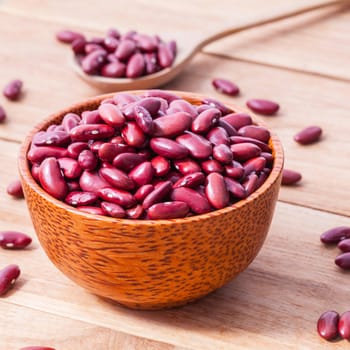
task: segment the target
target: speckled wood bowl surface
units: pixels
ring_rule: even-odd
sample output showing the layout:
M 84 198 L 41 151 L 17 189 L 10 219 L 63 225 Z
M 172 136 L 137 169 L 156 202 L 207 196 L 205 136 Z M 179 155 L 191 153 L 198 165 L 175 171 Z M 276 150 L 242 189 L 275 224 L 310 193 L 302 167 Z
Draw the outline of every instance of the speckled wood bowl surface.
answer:
M 273 215 L 281 180 L 283 161 L 283 152 L 281 143 L 273 132 L 269 143 L 273 151 L 274 161 L 272 171 L 263 185 L 247 198 L 228 207 L 205 214 L 180 219 L 162 220 L 140 220 L 118 219 L 84 213 L 52 197 L 41 188 L 32 177 L 26 155 L 29 149 L 32 137 L 37 131 L 44 130 L 53 123 L 60 123 L 64 115 L 69 112 L 80 113 L 85 110 L 95 109 L 102 100 L 114 94 L 95 97 L 64 109 L 52 115 L 35 127 L 27 137 L 21 147 L 19 159 L 19 169 L 26 200 L 34 227 L 41 244 L 51 261 L 68 277 L 94 294 L 117 302 L 128 307 L 138 309 L 159 309 L 183 305 L 204 296 L 229 282 L 251 263 L 261 248 L 268 232 Z M 176 94 L 194 104 L 199 104 L 203 96 L 186 92 L 176 92 Z M 238 113 L 243 109 L 229 103 L 224 103 Z M 131 92 L 141 94 L 142 91 Z

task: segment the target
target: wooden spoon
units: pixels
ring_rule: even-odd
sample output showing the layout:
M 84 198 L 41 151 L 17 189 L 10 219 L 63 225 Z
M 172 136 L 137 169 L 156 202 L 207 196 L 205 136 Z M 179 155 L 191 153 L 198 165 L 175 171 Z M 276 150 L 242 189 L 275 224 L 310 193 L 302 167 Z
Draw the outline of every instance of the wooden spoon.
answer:
M 195 55 L 205 46 L 213 42 L 229 35 L 282 20 L 323 8 L 336 5 L 349 4 L 350 0 L 334 0 L 324 2 L 320 4 L 306 6 L 280 15 L 273 16 L 250 23 L 237 25 L 226 29 L 203 38 L 203 37 L 194 42 L 190 43 L 188 39 L 189 34 L 186 33 L 187 38 L 181 41 L 180 38 L 176 38 L 178 45 L 178 53 L 172 66 L 150 75 L 143 76 L 139 78 L 132 79 L 128 78 L 112 78 L 86 74 L 81 68 L 73 54 L 71 59 L 71 63 L 74 70 L 84 81 L 104 91 L 116 91 L 140 89 L 146 89 L 158 87 L 174 79 L 186 66 Z

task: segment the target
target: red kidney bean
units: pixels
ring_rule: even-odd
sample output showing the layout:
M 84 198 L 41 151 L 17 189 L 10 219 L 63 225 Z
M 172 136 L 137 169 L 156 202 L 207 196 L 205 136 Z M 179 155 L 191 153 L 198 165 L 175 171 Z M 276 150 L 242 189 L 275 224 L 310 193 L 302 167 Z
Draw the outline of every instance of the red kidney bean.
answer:
M 123 207 L 124 208 L 128 208 L 132 207 L 136 204 L 136 200 L 132 194 L 126 191 L 120 189 L 112 188 L 108 187 L 110 188 L 103 188 L 99 190 L 97 192 L 101 199 L 105 201 L 111 202 L 119 205 Z
M 230 147 L 225 144 L 219 144 L 213 148 L 213 157 L 218 161 L 224 164 L 228 164 L 232 163 L 233 159 L 233 155 L 231 150 Z
M 77 159 L 82 150 L 88 149 L 88 143 L 84 142 L 73 142 L 75 143 L 71 143 L 67 148 L 67 155 L 71 158 Z
M 81 168 L 85 170 L 93 170 L 97 167 L 98 163 L 98 159 L 97 158 L 93 152 L 89 150 L 84 150 L 79 154 L 78 159 L 78 163 Z
M 302 175 L 298 172 L 290 169 L 283 169 L 282 178 L 282 185 L 293 185 L 297 183 L 302 179 Z
M 18 350 L 57 350 L 53 348 L 52 347 L 40 346 L 39 346 L 28 346 L 30 347 L 25 347 Z
M 111 28 L 107 31 L 106 36 L 109 37 L 113 37 L 117 39 L 121 38 L 120 37 L 120 33 L 117 29 L 113 28 Z
M 80 33 L 74 31 L 68 30 L 62 30 L 56 33 L 56 39 L 64 43 L 71 43 L 75 40 L 79 38 L 80 39 L 84 39 L 84 36 Z
M 142 204 L 143 208 L 146 209 L 150 208 L 152 205 L 161 201 L 165 198 L 171 193 L 172 189 L 172 184 L 170 181 L 166 181 L 163 183 L 153 191 L 145 197 L 145 198 Z
M 110 52 L 114 52 L 117 48 L 119 44 L 119 40 L 116 38 L 112 36 L 105 36 L 103 44 L 105 49 Z
M 265 128 L 260 126 L 252 125 L 248 125 L 243 127 L 238 130 L 239 135 L 244 136 L 242 137 L 247 137 L 259 140 L 265 143 L 269 142 L 270 136 L 270 132 Z
M 78 206 L 77 209 L 83 212 L 90 214 L 97 215 L 101 215 L 101 216 L 105 215 L 105 212 L 101 209 L 103 208 L 92 206 Z
M 113 62 L 112 62 L 103 66 L 101 70 L 101 75 L 105 77 L 118 78 L 124 77 L 126 73 L 126 66 L 124 63 L 117 61 Z
M 113 160 L 117 155 L 125 152 L 129 152 L 131 151 L 131 147 L 127 145 L 123 144 L 113 143 L 104 143 L 99 147 L 98 154 L 99 158 L 104 161 L 109 162 L 113 162 Z
M 70 138 L 69 134 L 65 131 L 61 131 L 57 130 L 56 131 L 48 132 L 42 131 L 37 133 L 33 136 L 32 143 L 37 146 L 65 146 L 70 142 Z
M 67 156 L 68 154 L 67 150 L 65 148 L 54 146 L 46 146 L 34 147 L 32 146 L 27 155 L 28 160 L 29 160 L 34 163 L 41 163 L 45 158 L 49 157 L 62 158 Z
M 174 100 L 180 99 L 180 97 L 170 92 L 162 90 L 157 89 L 153 89 L 151 90 L 147 90 L 144 94 L 143 96 L 146 97 L 158 97 L 165 100 L 169 103 L 170 103 Z
M 20 96 L 23 83 L 21 80 L 15 79 L 17 80 L 13 80 L 8 83 L 3 90 L 3 95 L 9 99 L 15 101 L 13 100 L 17 100 Z
M 262 151 L 261 156 L 265 158 L 266 162 L 266 165 L 269 167 L 271 167 L 273 163 L 274 159 L 272 154 L 267 152 L 263 152 Z
M 187 148 L 191 156 L 195 158 L 200 159 L 208 158 L 212 153 L 212 146 L 208 140 L 202 136 L 188 131 L 185 132 L 185 133 L 180 136 L 177 137 L 176 140 L 178 143 Z
M 62 121 L 62 125 L 68 134 L 70 131 L 70 130 L 79 124 L 81 120 L 80 116 L 74 113 L 67 113 L 64 117 Z
M 245 113 L 231 113 L 222 117 L 222 121 L 223 120 L 228 123 L 237 130 L 247 125 L 251 125 L 252 124 L 252 120 L 251 116 Z
M 156 39 L 155 38 L 148 35 L 140 34 L 139 33 L 136 37 L 137 47 L 143 51 L 148 52 L 152 52 L 157 50 L 158 44 Z
M 96 74 L 102 66 L 106 61 L 107 53 L 105 50 L 100 50 L 100 49 L 94 51 L 90 53 L 82 59 L 81 66 L 84 72 L 88 74 Z
M 145 157 L 141 155 L 134 153 L 127 152 L 119 154 L 114 158 L 113 162 L 113 166 L 114 166 L 127 172 L 131 171 L 133 168 L 142 162 L 145 161 Z
M 154 190 L 154 186 L 151 184 L 145 184 L 147 185 L 143 185 L 138 188 L 134 195 L 135 199 L 139 202 L 143 202 L 143 201 L 146 197 L 149 194 Z
M 132 219 L 140 219 L 142 216 L 144 212 L 142 205 L 137 205 L 134 207 L 126 210 L 126 212 L 127 218 Z
M 221 164 L 221 163 L 214 159 L 211 159 L 201 162 L 201 167 L 206 174 L 209 174 L 215 172 L 220 173 L 224 172 L 224 168 Z
M 155 173 L 155 172 L 151 163 L 152 162 L 143 162 L 135 167 L 129 174 L 129 176 L 134 182 L 138 186 L 146 185 L 147 184 L 151 183 L 152 180 Z
M 350 252 L 350 239 L 348 238 L 349 239 L 345 239 L 339 242 L 337 246 L 342 252 Z
M 22 185 L 20 181 L 21 180 L 14 180 L 8 185 L 6 190 L 8 194 L 16 198 L 24 198 L 24 195 Z
M 107 124 L 113 127 L 119 128 L 125 124 L 125 118 L 121 111 L 116 105 L 112 104 L 107 104 L 107 103 L 99 106 L 98 111 L 103 121 Z
M 212 127 L 216 125 L 218 121 L 221 116 L 221 111 L 215 108 L 210 108 L 206 110 L 205 110 L 198 115 L 194 120 L 191 127 L 191 130 L 196 133 L 207 133 Z
M 343 269 L 348 270 L 350 269 L 350 252 L 346 252 L 337 256 L 335 260 L 335 264 L 339 266 L 339 267 Z
M 101 104 L 109 103 L 110 104 L 115 104 L 113 98 L 107 98 L 103 100 L 102 99 Z
M 114 218 L 124 218 L 126 215 L 126 211 L 119 205 L 114 203 L 108 202 L 101 202 L 101 208 L 104 212 L 105 214 Z
M 97 191 L 103 188 L 110 187 L 110 184 L 99 175 L 99 172 L 95 171 L 90 171 L 84 170 L 79 180 L 79 184 L 82 190 L 88 192 L 99 192 Z
M 190 103 L 185 100 L 179 99 L 171 102 L 167 111 L 167 114 L 184 113 L 184 112 L 190 115 L 191 117 L 191 123 L 198 115 L 197 109 Z
M 136 122 L 129 122 L 123 127 L 122 132 L 122 136 L 127 144 L 130 146 L 135 147 L 142 147 L 145 143 L 147 139 L 146 136 Z
M 246 180 L 242 184 L 246 192 L 247 196 L 248 196 L 254 192 L 257 188 L 258 180 L 258 176 L 254 173 L 252 173 L 248 175 Z
M 31 173 L 32 175 L 35 180 L 35 181 L 40 182 L 39 179 L 39 174 L 40 164 L 36 163 L 34 163 L 31 168 Z
M 113 136 L 115 132 L 114 128 L 108 125 L 102 124 L 89 124 L 85 125 L 79 125 L 70 130 L 70 135 L 73 141 L 84 141 L 104 139 Z
M 248 143 L 240 143 L 238 144 L 234 144 L 230 146 L 233 156 L 234 160 L 243 161 L 245 161 L 255 157 L 260 156 L 261 152 L 260 148 L 254 144 Z
M 211 98 L 204 98 L 201 102 L 210 106 L 214 108 L 216 108 L 220 110 L 223 115 L 224 115 L 228 114 L 232 112 L 232 110 L 226 106 L 221 102 L 215 99 Z
M 60 169 L 58 161 L 54 157 L 50 157 L 43 160 L 39 169 L 39 177 L 40 183 L 44 190 L 57 199 L 64 199 L 68 192 L 68 188 Z
M 165 138 L 159 137 L 157 138 L 152 138 L 150 142 L 150 146 L 153 151 L 159 155 L 170 159 L 179 159 L 184 158 L 188 155 L 189 151 L 186 147 L 179 143 L 175 141 Z
M 238 95 L 240 91 L 238 86 L 232 82 L 228 80 L 224 79 L 220 79 L 219 78 L 212 80 L 212 84 L 216 90 L 217 90 L 227 95 L 234 96 Z
M 154 53 L 147 53 L 143 55 L 145 63 L 145 68 L 146 74 L 152 74 L 160 70 L 160 68 L 157 62 L 157 55 Z
M 178 112 L 173 114 L 172 114 L 161 117 L 154 120 L 154 129 L 153 136 L 158 137 L 174 137 L 183 134 L 184 131 L 190 128 L 192 122 L 192 118 L 188 113 L 184 112 Z
M 280 106 L 275 102 L 269 100 L 259 99 L 252 99 L 247 101 L 247 106 L 252 110 L 255 112 L 260 114 L 269 116 L 270 115 L 274 115 L 278 111 Z
M 136 102 L 134 108 L 135 114 L 136 116 L 137 112 L 136 108 L 138 107 L 142 107 L 148 111 L 151 116 L 156 116 L 161 106 L 161 100 L 158 98 L 151 97 L 147 98 L 144 98 Z
M 113 99 L 116 105 L 120 108 L 130 103 L 140 100 L 140 97 L 127 93 L 120 93 L 122 92 L 118 93 L 113 96 Z
M 66 196 L 65 201 L 68 204 L 74 206 L 85 206 L 93 204 L 97 201 L 99 197 L 98 196 L 95 192 L 73 191 Z
M 77 38 L 71 43 L 71 47 L 73 51 L 76 55 L 84 54 L 85 52 L 85 47 L 87 43 L 86 39 L 82 38 Z
M 130 190 L 134 189 L 135 186 L 133 181 L 132 180 L 127 174 L 120 170 L 113 167 L 104 167 L 99 170 L 99 175 L 106 181 L 111 185 L 114 187 L 125 190 Z
M 323 338 L 327 340 L 332 340 L 338 337 L 338 331 L 339 315 L 337 312 L 333 311 L 325 311 L 320 317 L 317 323 L 317 330 L 319 335 Z
M 32 241 L 31 237 L 23 233 L 15 231 L 1 231 L 0 234 L 0 247 L 8 249 L 23 249 L 29 245 Z
M 102 119 L 98 110 L 95 110 L 91 111 L 83 111 L 81 115 L 81 124 L 103 124 L 104 122 Z
M 173 63 L 174 59 L 174 56 L 172 50 L 165 44 L 161 43 L 158 47 L 158 62 L 161 67 L 164 68 L 170 67 Z
M 343 339 L 350 340 L 350 311 L 346 311 L 340 316 L 338 326 L 338 330 L 339 334 Z
M 247 197 L 247 193 L 244 187 L 237 181 L 229 177 L 224 177 L 224 179 L 227 191 L 231 193 L 235 198 L 242 199 Z
M 185 175 L 190 174 L 195 172 L 199 172 L 201 171 L 201 167 L 198 164 L 198 163 L 193 160 L 189 158 L 183 158 L 185 159 L 178 160 L 174 160 L 174 166 L 181 174 Z
M 121 40 L 118 47 L 115 52 L 116 57 L 120 60 L 123 61 L 125 61 L 131 57 L 133 53 L 134 53 L 136 49 L 136 45 L 134 41 L 127 39 L 123 39 L 125 40 Z
M 236 136 L 238 134 L 235 128 L 221 118 L 220 118 L 218 122 L 218 126 L 224 129 L 227 133 L 229 137 L 232 136 Z
M 205 175 L 201 172 L 196 172 L 194 173 L 188 174 L 182 177 L 174 183 L 173 188 L 182 187 L 186 187 L 195 188 L 200 185 L 204 184 L 205 180 Z
M 149 219 L 153 220 L 160 219 L 172 219 L 185 217 L 189 212 L 189 207 L 185 202 L 177 201 L 174 201 L 170 202 L 156 203 L 149 208 L 147 212 Z
M 225 181 L 223 176 L 218 173 L 210 173 L 207 177 L 205 191 L 207 198 L 212 206 L 217 209 L 225 208 L 229 203 L 229 194 L 226 187 Z
M 266 143 L 259 141 L 259 140 L 241 136 L 234 136 L 230 137 L 231 144 L 247 143 L 251 143 L 255 145 L 259 146 L 262 152 L 266 152 L 270 153 L 271 151 L 270 147 Z
M 350 238 L 350 227 L 344 226 L 338 226 L 340 227 L 335 227 L 330 229 L 326 231 L 321 234 L 320 239 L 323 243 L 328 244 L 341 242 L 339 241 Z
M 190 207 L 191 211 L 197 214 L 202 214 L 211 211 L 211 207 L 206 197 L 203 196 L 195 190 L 187 187 L 179 187 L 174 189 L 171 195 L 171 199 L 174 201 L 179 201 L 184 202 Z
M 89 54 L 95 51 L 100 50 L 98 51 L 103 51 L 107 53 L 103 46 L 102 47 L 102 43 L 98 44 L 99 43 L 95 43 L 87 42 L 85 45 L 84 50 L 86 54 Z
M 0 123 L 3 123 L 6 119 L 7 115 L 6 117 L 6 113 L 3 107 L 0 105 Z
M 0 296 L 3 295 L 13 286 L 20 274 L 20 269 L 18 265 L 11 264 L 0 270 Z
M 305 145 L 313 143 L 319 140 L 321 136 L 322 132 L 321 128 L 317 126 L 310 126 L 306 128 L 297 133 L 294 137 L 294 140 L 299 143 Z
M 65 158 L 61 158 L 57 159 L 60 168 L 63 172 L 64 176 L 69 179 L 73 179 L 78 178 L 81 174 L 83 170 L 81 166 L 79 164 L 77 160 L 67 157 L 63 157 Z
M 170 170 L 170 165 L 169 161 L 165 158 L 161 156 L 155 156 L 151 161 L 152 167 L 154 168 L 155 174 L 156 176 L 160 177 L 166 175 Z
M 137 78 L 143 75 L 145 68 L 145 63 L 143 55 L 140 53 L 136 53 L 132 55 L 127 64 L 126 71 L 126 77 L 131 78 Z
M 259 173 L 260 172 L 265 168 L 266 164 L 266 159 L 263 157 L 259 156 L 259 157 L 252 158 L 247 161 L 243 164 L 245 175 L 248 175 L 253 172 Z
M 230 144 L 230 140 L 228 135 L 225 129 L 221 127 L 215 127 L 211 129 L 206 136 L 207 139 L 214 145 L 218 145 L 223 144 L 228 145 Z
M 230 177 L 235 179 L 239 179 L 243 177 L 244 173 L 244 169 L 242 165 L 238 162 L 236 161 L 232 161 L 229 165 L 225 165 L 225 171 L 226 175 Z
M 139 105 L 135 105 L 134 109 L 135 115 L 135 121 L 138 126 L 144 133 L 148 134 L 152 134 L 154 129 L 154 125 L 152 117 L 149 111 L 145 108 Z
M 168 41 L 168 46 L 172 53 L 174 57 L 176 56 L 177 52 L 177 45 L 176 41 L 172 40 L 169 43 Z

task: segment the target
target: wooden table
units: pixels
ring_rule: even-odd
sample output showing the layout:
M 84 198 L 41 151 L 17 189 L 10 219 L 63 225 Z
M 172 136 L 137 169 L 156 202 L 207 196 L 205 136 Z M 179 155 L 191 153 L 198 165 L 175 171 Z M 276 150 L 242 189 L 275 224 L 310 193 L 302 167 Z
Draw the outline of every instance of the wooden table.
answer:
M 14 350 L 31 345 L 53 346 L 59 350 L 154 349 L 160 350 L 181 349 L 349 349 L 349 342 L 329 343 L 319 338 L 315 330 L 316 321 L 323 310 L 334 309 L 341 313 L 350 309 L 349 292 L 350 276 L 336 267 L 333 259 L 339 254 L 336 247 L 326 248 L 319 241 L 320 233 L 332 227 L 350 224 L 350 9 L 336 7 L 326 9 L 230 37 L 207 48 L 193 60 L 188 69 L 165 88 L 194 91 L 243 104 L 249 98 L 257 97 L 275 99 L 282 107 L 278 116 L 263 118 L 269 127 L 277 132 L 285 147 L 286 167 L 300 171 L 304 179 L 298 187 L 282 188 L 269 236 L 259 255 L 246 271 L 226 286 L 200 301 L 179 309 L 153 312 L 138 312 L 109 304 L 79 287 L 65 277 L 51 264 L 38 243 L 24 201 L 10 198 L 6 193 L 6 185 L 17 176 L 16 158 L 20 142 L 35 123 L 62 107 L 100 92 L 80 81 L 67 66 L 68 49 L 54 40 L 55 31 L 64 28 L 72 28 L 90 34 L 98 34 L 113 26 L 125 31 L 133 28 L 147 32 L 187 30 L 189 35 L 204 28 L 212 28 L 246 19 L 253 20 L 271 13 L 282 13 L 314 1 L 244 0 L 206 1 L 133 1 L 5 0 L 0 3 L 0 87 L 15 77 L 23 79 L 25 94 L 20 102 L 7 102 L 1 95 L 0 103 L 8 112 L 8 121 L 0 127 L 0 223 L 0 230 L 12 229 L 26 232 L 34 238 L 31 247 L 23 251 L 0 250 L 0 267 L 14 262 L 21 266 L 22 274 L 14 289 L 0 299 L 0 350 Z M 301 147 L 293 141 L 293 135 L 302 128 L 313 124 L 320 125 L 325 133 L 320 143 Z M 242 94 L 236 98 L 224 97 L 212 89 L 211 80 L 216 77 L 227 77 L 241 86 Z

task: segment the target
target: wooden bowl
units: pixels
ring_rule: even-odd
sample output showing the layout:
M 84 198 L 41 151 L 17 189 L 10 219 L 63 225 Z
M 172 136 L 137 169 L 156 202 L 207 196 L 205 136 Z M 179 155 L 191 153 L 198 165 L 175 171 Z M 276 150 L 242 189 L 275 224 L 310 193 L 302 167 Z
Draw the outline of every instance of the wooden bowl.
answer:
M 85 110 L 95 109 L 102 100 L 114 94 L 109 94 L 95 97 L 72 106 L 54 114 L 34 128 L 22 144 L 19 157 L 19 170 L 26 200 L 33 223 L 40 242 L 51 261 L 69 278 L 96 295 L 107 298 L 134 309 L 160 309 L 183 305 L 202 297 L 222 286 L 231 280 L 246 268 L 254 259 L 262 246 L 270 226 L 280 186 L 283 163 L 283 150 L 280 142 L 273 132 L 270 142 L 273 151 L 274 161 L 272 171 L 264 184 L 247 198 L 228 207 L 205 214 L 180 219 L 162 220 L 140 220 L 118 219 L 84 213 L 52 197 L 41 188 L 32 177 L 26 155 L 29 149 L 33 135 L 40 130 L 46 130 L 49 125 L 60 122 L 67 112 L 80 113 Z M 176 94 L 197 105 L 203 96 L 176 90 Z M 225 103 L 235 111 L 243 110 L 230 103 Z M 143 91 L 132 91 L 139 94 Z

